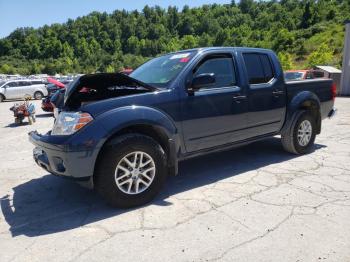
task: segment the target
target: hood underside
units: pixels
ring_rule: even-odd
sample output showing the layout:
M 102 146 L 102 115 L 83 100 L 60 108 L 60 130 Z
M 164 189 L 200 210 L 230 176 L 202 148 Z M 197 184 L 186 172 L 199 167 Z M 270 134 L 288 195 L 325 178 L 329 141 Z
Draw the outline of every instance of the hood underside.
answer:
M 89 102 L 116 97 L 135 94 L 153 91 L 158 89 L 126 75 L 121 73 L 99 73 L 97 74 L 92 74 L 84 75 L 75 80 L 67 89 L 65 95 L 64 101 L 64 105 L 68 107 L 78 107 L 85 102 Z

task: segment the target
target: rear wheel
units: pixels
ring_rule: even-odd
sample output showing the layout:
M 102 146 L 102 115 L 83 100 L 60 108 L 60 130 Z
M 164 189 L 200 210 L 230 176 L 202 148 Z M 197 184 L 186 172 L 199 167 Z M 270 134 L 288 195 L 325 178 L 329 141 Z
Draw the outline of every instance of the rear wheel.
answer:
M 39 100 L 43 98 L 43 93 L 39 91 L 38 91 L 34 93 L 34 99 Z
M 126 208 L 142 205 L 152 200 L 160 191 L 167 175 L 166 160 L 166 156 L 160 145 L 150 137 L 139 134 L 129 134 L 118 137 L 111 145 L 107 145 L 103 150 L 102 154 L 99 158 L 97 165 L 95 176 L 95 185 L 97 190 L 112 206 Z
M 1 93 L 0 95 L 0 103 L 4 101 L 5 99 L 5 98 Z
M 315 140 L 316 134 L 316 121 L 314 117 L 310 112 L 306 111 L 299 111 L 297 115 L 289 130 L 282 135 L 282 144 L 285 150 L 291 153 L 298 154 L 304 154 L 309 153 L 312 149 Z

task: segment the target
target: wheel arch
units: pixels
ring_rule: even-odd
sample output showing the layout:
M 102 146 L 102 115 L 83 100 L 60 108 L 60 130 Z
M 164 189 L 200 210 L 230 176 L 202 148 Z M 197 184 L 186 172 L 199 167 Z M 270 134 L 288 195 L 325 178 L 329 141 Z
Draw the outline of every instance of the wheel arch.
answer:
M 291 124 L 292 124 L 294 119 L 297 112 L 302 110 L 309 111 L 315 118 L 317 129 L 315 134 L 319 134 L 321 130 L 321 119 L 320 102 L 316 94 L 313 93 L 309 91 L 303 91 L 294 96 L 287 108 L 288 109 L 287 113 L 286 122 L 281 132 L 282 133 L 289 129 Z
M 178 160 L 177 156 L 180 149 L 180 142 L 176 126 L 168 116 L 152 108 L 139 107 L 135 110 L 135 106 L 131 111 L 126 108 L 118 110 L 112 114 L 108 114 L 100 118 L 100 122 L 104 127 L 108 134 L 104 137 L 104 141 L 100 148 L 95 161 L 94 174 L 97 166 L 100 160 L 100 158 L 105 147 L 117 142 L 117 138 L 126 134 L 135 133 L 145 135 L 150 137 L 160 144 L 167 155 L 167 163 L 169 170 L 172 174 L 177 174 L 178 166 Z M 147 118 L 140 118 L 140 116 L 144 116 L 147 115 Z
M 40 93 L 42 97 L 42 98 L 46 95 L 42 92 L 44 91 L 39 90 L 35 89 L 37 90 L 34 90 L 33 94 L 33 98 L 35 98 L 35 94 Z

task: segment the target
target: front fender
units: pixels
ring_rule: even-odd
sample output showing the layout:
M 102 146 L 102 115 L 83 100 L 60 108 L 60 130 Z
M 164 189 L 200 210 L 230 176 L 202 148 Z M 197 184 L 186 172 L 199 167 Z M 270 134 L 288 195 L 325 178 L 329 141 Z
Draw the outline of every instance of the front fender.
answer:
M 159 129 L 166 135 L 169 149 L 168 156 L 168 163 L 169 167 L 173 167 L 173 172 L 177 175 L 177 152 L 179 152 L 180 142 L 176 125 L 170 117 L 164 113 L 156 109 L 150 107 L 140 106 L 127 106 L 119 108 L 107 112 L 101 115 L 97 118 L 103 128 L 107 131 L 107 135 L 103 139 L 104 142 L 113 136 L 119 131 L 125 128 L 137 125 L 148 125 Z
M 97 117 L 96 121 L 100 122 L 103 127 L 111 136 L 120 130 L 129 126 L 140 124 L 149 125 L 157 127 L 163 130 L 167 135 L 170 138 L 177 134 L 177 129 L 174 123 L 169 116 L 162 112 L 156 109 L 150 107 L 142 106 L 125 106 L 104 113 Z
M 68 150 L 80 151 L 84 151 L 88 154 L 93 155 L 93 164 L 94 166 L 101 149 L 108 139 L 115 135 L 118 131 L 131 126 L 140 124 L 145 125 L 149 125 L 161 129 L 166 135 L 168 139 L 170 151 L 169 154 L 169 165 L 173 166 L 177 169 L 177 153 L 179 149 L 180 143 L 177 129 L 173 121 L 164 113 L 153 108 L 142 106 L 126 106 L 111 110 L 100 115 L 85 127 L 70 138 L 63 144 L 67 144 L 69 148 Z

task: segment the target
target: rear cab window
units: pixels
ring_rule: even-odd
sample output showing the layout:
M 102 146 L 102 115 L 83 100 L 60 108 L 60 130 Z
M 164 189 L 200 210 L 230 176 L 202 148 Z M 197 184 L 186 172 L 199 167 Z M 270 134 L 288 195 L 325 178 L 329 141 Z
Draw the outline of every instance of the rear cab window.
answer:
M 270 82 L 274 77 L 274 71 L 269 57 L 267 54 L 259 53 L 243 53 L 243 57 L 250 85 L 255 84 L 265 84 Z

